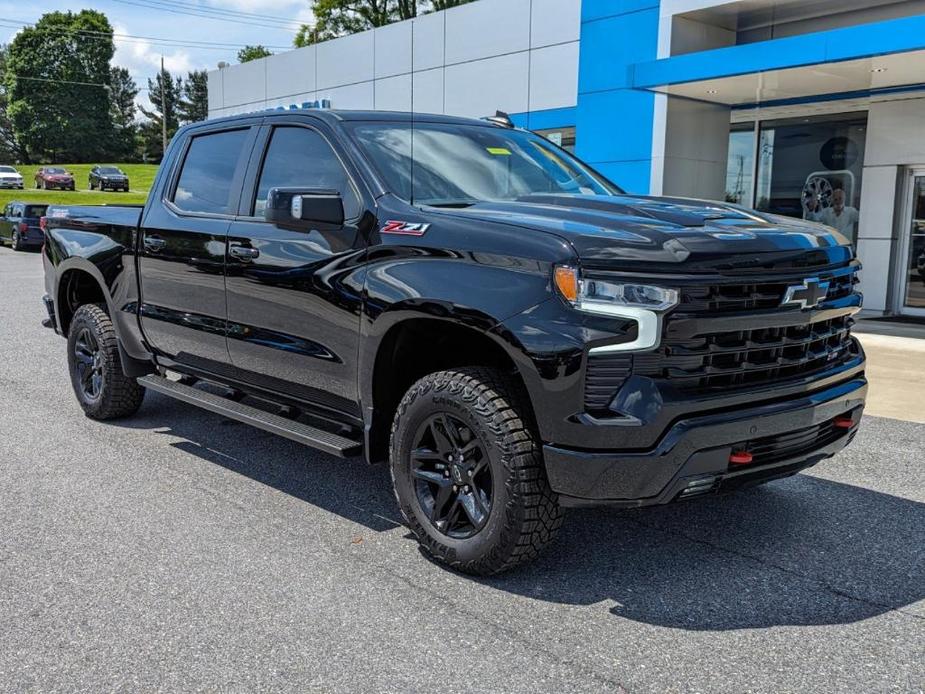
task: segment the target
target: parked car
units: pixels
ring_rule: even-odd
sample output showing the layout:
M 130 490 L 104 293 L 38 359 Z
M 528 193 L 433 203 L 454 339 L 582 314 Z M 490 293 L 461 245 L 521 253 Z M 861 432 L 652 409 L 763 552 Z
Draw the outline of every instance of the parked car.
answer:
M 30 247 L 41 246 L 44 241 L 44 234 L 40 225 L 40 219 L 46 214 L 47 205 L 14 201 L 6 205 L 0 218 L 0 246 L 9 241 L 13 249 L 18 251 Z
M 69 190 L 73 191 L 76 189 L 75 180 L 72 174 L 65 169 L 60 167 L 41 167 L 35 175 L 35 188 L 48 190 L 52 189 Z
M 630 195 L 548 140 L 509 124 L 424 114 L 306 110 L 232 117 L 185 126 L 174 136 L 145 206 L 55 206 L 46 215 L 44 323 L 66 337 L 70 378 L 78 403 L 88 417 L 101 420 L 133 415 L 149 389 L 339 456 L 365 455 L 368 462 L 389 461 L 393 490 L 408 527 L 429 554 L 461 571 L 489 575 L 530 561 L 555 537 L 567 506 L 635 507 L 671 503 L 792 475 L 840 452 L 858 431 L 867 391 L 864 351 L 849 330 L 863 298 L 856 288 L 859 264 L 849 240 L 831 228 L 715 202 Z
M 23 189 L 23 180 L 22 176 L 15 167 L 9 166 L 0 166 L 0 188 L 6 188 Z
M 95 166 L 90 170 L 89 177 L 89 189 L 93 190 L 97 188 L 102 191 L 107 189 L 112 190 L 120 190 L 125 192 L 129 192 L 129 179 L 127 175 L 117 167 L 109 166 Z

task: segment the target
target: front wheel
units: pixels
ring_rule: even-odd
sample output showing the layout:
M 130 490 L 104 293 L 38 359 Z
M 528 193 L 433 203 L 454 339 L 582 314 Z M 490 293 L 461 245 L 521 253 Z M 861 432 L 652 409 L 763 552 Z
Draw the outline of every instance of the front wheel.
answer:
M 68 361 L 72 385 L 80 406 L 88 417 L 99 420 L 105 420 L 129 416 L 137 412 L 142 403 L 145 391 L 136 380 L 125 375 L 122 368 L 117 338 L 111 320 L 101 304 L 85 304 L 76 311 L 70 326 L 68 340 Z
M 528 422 L 529 409 L 517 383 L 498 370 L 475 367 L 430 374 L 413 385 L 401 401 L 393 423 L 390 447 L 390 464 L 394 489 L 403 516 L 424 550 L 436 559 L 466 573 L 488 576 L 534 560 L 554 538 L 564 517 L 546 477 L 539 444 Z

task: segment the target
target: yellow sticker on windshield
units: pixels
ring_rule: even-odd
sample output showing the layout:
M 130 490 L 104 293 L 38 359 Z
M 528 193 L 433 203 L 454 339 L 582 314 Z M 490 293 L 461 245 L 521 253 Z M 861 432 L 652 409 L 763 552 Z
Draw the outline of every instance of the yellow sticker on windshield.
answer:
M 490 154 L 498 156 L 511 156 L 512 153 L 509 149 L 500 147 L 488 147 L 487 150 Z

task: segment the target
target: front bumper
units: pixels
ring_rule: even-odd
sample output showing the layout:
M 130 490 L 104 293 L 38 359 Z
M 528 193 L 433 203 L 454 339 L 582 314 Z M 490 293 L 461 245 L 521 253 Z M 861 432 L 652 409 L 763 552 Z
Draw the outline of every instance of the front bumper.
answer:
M 0 180 L 0 189 L 23 189 L 23 182 L 20 180 Z
M 854 437 L 862 413 L 867 391 L 866 378 L 859 376 L 848 381 L 800 398 L 680 420 L 673 425 L 655 448 L 644 451 L 580 451 L 549 445 L 543 447 L 549 483 L 565 506 L 617 505 L 630 507 L 669 503 L 675 500 L 791 475 L 837 453 Z M 753 465 L 733 466 L 729 455 L 743 446 L 747 449 L 752 442 L 762 445 L 777 438 L 783 441 L 814 429 L 830 432 L 816 440 L 809 439 L 803 448 L 779 455 L 764 464 L 758 459 Z M 854 422 L 850 429 L 837 430 L 828 428 L 835 419 L 849 414 Z
M 54 189 L 63 190 L 71 190 L 75 188 L 75 181 L 44 181 L 44 188 L 50 190 Z

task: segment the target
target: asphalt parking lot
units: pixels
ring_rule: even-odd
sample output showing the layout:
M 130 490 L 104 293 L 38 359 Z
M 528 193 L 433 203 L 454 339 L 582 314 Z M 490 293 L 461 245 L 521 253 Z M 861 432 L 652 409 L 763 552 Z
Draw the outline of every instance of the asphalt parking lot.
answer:
M 41 327 L 41 256 L 2 248 L 0 263 L 0 691 L 270 690 L 356 692 L 398 691 L 861 692 L 922 692 L 925 681 L 925 424 L 868 416 L 852 448 L 806 474 L 726 497 L 643 511 L 572 511 L 553 550 L 526 570 L 483 581 L 460 576 L 427 561 L 399 523 L 385 468 L 336 459 L 151 393 L 136 418 L 106 425 L 85 419 L 69 391 L 63 340 Z

